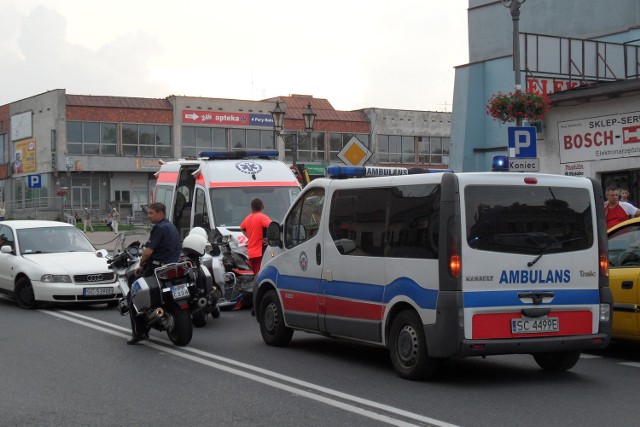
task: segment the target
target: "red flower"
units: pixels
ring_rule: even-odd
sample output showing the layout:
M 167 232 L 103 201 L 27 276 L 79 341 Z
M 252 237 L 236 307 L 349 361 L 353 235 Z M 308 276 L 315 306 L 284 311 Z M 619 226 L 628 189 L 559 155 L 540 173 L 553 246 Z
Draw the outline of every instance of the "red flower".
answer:
M 486 113 L 496 120 L 502 123 L 511 122 L 519 118 L 527 119 L 531 122 L 542 120 L 551 107 L 550 101 L 546 94 L 539 94 L 532 91 L 523 91 L 518 89 L 513 92 L 506 94 L 502 92 L 498 92 L 491 97 L 486 107 Z

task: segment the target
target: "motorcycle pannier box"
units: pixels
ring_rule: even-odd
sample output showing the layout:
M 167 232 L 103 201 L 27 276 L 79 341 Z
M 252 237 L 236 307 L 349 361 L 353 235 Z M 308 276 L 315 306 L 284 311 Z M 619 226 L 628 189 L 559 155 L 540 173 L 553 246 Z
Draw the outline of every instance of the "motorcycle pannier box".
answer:
M 138 279 L 132 286 L 132 296 L 133 302 L 138 311 L 145 311 L 152 307 L 156 307 L 162 305 L 161 292 L 161 288 L 156 278 L 151 276 L 152 277 L 143 277 Z

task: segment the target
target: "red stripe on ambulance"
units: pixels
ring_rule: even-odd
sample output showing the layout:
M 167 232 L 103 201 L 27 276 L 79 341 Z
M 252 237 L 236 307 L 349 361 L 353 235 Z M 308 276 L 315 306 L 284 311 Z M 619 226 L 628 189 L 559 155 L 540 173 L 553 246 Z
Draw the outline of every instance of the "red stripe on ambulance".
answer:
M 159 183 L 171 183 L 173 184 L 177 182 L 178 176 L 178 172 L 161 172 L 158 174 L 157 181 Z
M 280 291 L 280 295 L 282 299 L 282 303 L 284 311 L 289 311 L 313 313 L 317 313 L 317 303 L 318 299 L 316 295 L 286 291 Z
M 360 302 L 356 301 L 340 299 L 326 298 L 325 301 L 325 312 L 326 316 L 353 318 L 367 320 L 372 320 L 379 321 L 383 319 L 384 307 L 378 304 Z

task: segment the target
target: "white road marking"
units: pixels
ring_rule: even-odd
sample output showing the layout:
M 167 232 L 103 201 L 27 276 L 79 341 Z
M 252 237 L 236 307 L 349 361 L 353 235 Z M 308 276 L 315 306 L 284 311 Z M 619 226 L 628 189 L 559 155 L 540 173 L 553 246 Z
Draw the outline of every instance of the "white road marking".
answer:
M 585 359 L 595 359 L 602 358 L 602 356 L 595 355 L 589 354 L 581 353 L 580 358 Z
M 640 368 L 640 363 L 636 362 L 623 362 L 618 364 L 628 366 L 639 368 Z
M 139 343 L 204 365 L 236 375 L 313 400 L 392 425 L 403 426 L 411 426 L 415 425 L 399 419 L 388 416 L 347 403 L 263 377 L 246 371 L 248 370 L 302 387 L 344 400 L 363 405 L 398 416 L 439 427 L 457 427 L 455 425 L 390 406 L 331 389 L 251 365 L 240 362 L 188 347 L 174 347 L 170 341 L 154 337 Z M 130 329 L 68 311 L 60 311 L 38 310 L 44 313 L 84 326 L 103 332 L 126 339 L 130 339 Z M 236 369 L 213 362 L 204 358 L 212 359 L 229 365 L 233 365 L 243 370 Z M 159 342 L 165 345 L 156 344 L 151 341 Z M 121 329 L 124 333 L 116 332 Z M 107 328 L 98 325 L 109 326 Z M 192 353 L 198 356 L 192 355 L 186 353 Z

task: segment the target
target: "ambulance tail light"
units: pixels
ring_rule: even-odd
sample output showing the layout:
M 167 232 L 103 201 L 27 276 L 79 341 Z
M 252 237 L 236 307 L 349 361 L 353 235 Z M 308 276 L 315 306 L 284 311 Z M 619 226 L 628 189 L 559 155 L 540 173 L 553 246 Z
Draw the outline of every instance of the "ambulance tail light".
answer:
M 611 313 L 611 305 L 609 304 L 601 303 L 599 307 L 599 321 L 604 322 L 609 322 Z
M 456 220 L 449 222 L 448 239 L 448 252 L 447 256 L 449 273 L 451 277 L 455 278 L 459 278 L 461 273 L 461 258 L 459 240 L 458 235 L 456 232 Z
M 602 252 L 599 256 L 599 258 L 600 274 L 604 277 L 608 277 L 609 275 L 609 262 L 607 254 L 602 254 Z
M 450 255 L 449 260 L 449 272 L 451 276 L 455 278 L 459 278 L 460 277 L 461 267 L 461 259 L 459 255 L 457 254 L 453 254 L 455 255 Z
M 607 278 L 609 275 L 609 268 L 608 247 L 608 243 L 606 234 L 602 231 L 598 236 L 598 244 L 599 266 L 600 277 Z

